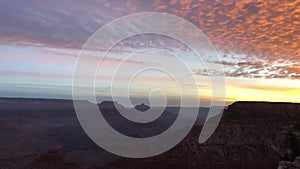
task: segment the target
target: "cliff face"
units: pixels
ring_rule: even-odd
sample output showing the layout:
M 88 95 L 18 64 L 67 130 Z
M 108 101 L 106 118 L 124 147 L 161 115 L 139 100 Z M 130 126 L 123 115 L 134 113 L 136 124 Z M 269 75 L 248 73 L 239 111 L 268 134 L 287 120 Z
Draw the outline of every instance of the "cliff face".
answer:
M 224 115 L 222 118 L 223 123 L 229 122 L 232 124 L 238 124 L 256 122 L 260 122 L 264 121 L 267 123 L 271 123 L 273 122 L 282 124 L 293 123 L 299 119 L 300 104 L 298 103 L 287 103 L 259 102 L 236 102 L 229 106 L 228 106 L 227 110 L 224 111 Z
M 222 150 L 223 154 L 220 156 L 225 162 L 239 166 L 235 168 L 277 168 L 278 162 L 281 159 L 293 160 L 299 153 L 299 147 L 295 146 L 298 141 L 292 138 L 295 132 L 299 130 L 298 125 L 300 121 L 300 104 L 282 103 L 256 102 L 236 102 L 228 107 L 224 112 L 220 125 L 212 137 L 204 145 L 210 146 L 218 145 L 217 149 Z
M 195 127 L 186 139 L 170 151 L 155 157 L 144 159 L 122 159 L 104 166 L 104 168 L 162 168 L 203 168 L 207 169 L 216 168 L 230 169 L 234 168 L 239 169 L 258 169 L 256 168 L 272 169 L 277 168 L 278 164 L 281 159 L 293 160 L 299 153 L 298 141 L 295 137 L 291 138 L 298 129 L 300 108 L 300 104 L 280 103 L 254 102 L 236 102 L 228 107 L 224 112 L 221 122 L 214 134 L 206 143 L 200 145 L 197 141 L 201 128 Z
M 222 119 L 217 131 L 214 135 L 210 140 L 213 141 L 217 140 L 216 136 L 219 137 L 223 137 L 224 136 L 223 140 L 229 144 L 262 144 L 267 144 L 272 145 L 281 156 L 284 156 L 286 146 L 289 138 L 293 133 L 298 131 L 300 122 L 300 104 L 283 103 L 253 102 L 236 102 L 228 107 L 224 112 Z

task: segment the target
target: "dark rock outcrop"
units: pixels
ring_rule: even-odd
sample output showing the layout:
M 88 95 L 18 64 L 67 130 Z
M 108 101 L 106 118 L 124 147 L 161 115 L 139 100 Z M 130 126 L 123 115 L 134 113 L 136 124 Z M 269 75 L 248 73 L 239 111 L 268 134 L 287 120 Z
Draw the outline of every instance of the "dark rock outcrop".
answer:
M 279 164 L 278 169 L 300 169 L 300 156 L 296 158 L 295 161 L 291 162 L 287 161 L 281 161 Z
M 146 105 L 143 103 L 139 105 L 137 105 L 136 104 L 135 109 L 142 112 L 146 111 L 150 109 L 150 106 Z

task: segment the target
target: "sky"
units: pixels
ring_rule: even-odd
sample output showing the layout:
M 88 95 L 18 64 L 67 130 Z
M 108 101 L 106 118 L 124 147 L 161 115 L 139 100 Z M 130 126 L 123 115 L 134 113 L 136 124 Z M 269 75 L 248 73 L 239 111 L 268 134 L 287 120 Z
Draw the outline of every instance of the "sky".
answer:
M 131 14 L 143 12 L 163 12 L 181 17 L 192 23 L 204 33 L 214 46 L 220 60 L 206 60 L 210 65 L 223 65 L 226 84 L 226 103 L 237 101 L 255 101 L 300 102 L 300 0 L 269 1 L 263 0 L 159 0 L 152 1 L 132 0 L 61 0 L 43 1 L 21 0 L 16 1 L 6 0 L 0 0 L 0 7 L 0 97 L 66 98 L 72 98 L 72 79 L 76 61 L 86 41 L 99 29 L 106 24 L 120 17 Z M 126 83 L 130 77 L 130 72 L 146 65 L 150 66 L 155 64 L 158 59 L 162 59 L 160 63 L 176 64 L 167 53 L 156 58 L 146 53 L 142 56 L 134 55 L 125 61 L 124 71 L 119 71 L 115 87 L 111 85 L 110 79 L 118 66 L 128 56 L 137 50 L 152 48 L 165 49 L 176 55 L 191 69 L 191 73 L 197 84 L 197 89 L 187 83 L 179 87 L 186 89 L 189 98 L 194 99 L 203 98 L 205 106 L 210 104 L 212 95 L 212 85 L 209 77 L 200 62 L 195 60 L 195 55 L 183 44 L 173 39 L 159 35 L 142 35 L 129 38 L 117 44 L 100 65 L 100 70 L 96 77 L 96 89 L 97 96 L 105 98 L 109 97 L 113 87 L 117 97 L 126 97 Z M 131 87 L 133 97 L 147 97 L 150 93 L 154 94 L 161 89 L 169 96 L 174 99 L 178 98 L 179 91 L 174 80 L 161 72 L 150 71 L 137 76 Z M 90 52 L 96 62 L 104 55 Z M 181 74 L 185 69 L 173 69 L 173 74 Z M 85 77 L 81 77 L 83 82 Z

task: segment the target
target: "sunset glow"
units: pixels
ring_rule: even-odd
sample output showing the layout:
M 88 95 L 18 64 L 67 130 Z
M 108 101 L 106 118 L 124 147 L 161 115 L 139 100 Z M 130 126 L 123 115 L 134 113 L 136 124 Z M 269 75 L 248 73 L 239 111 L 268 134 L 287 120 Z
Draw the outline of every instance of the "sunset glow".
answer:
M 140 12 L 163 12 L 179 16 L 191 22 L 204 32 L 215 47 L 221 60 L 209 60 L 210 64 L 223 65 L 226 83 L 226 102 L 245 101 L 300 102 L 300 0 L 276 1 L 254 0 L 217 0 L 213 1 L 209 0 L 194 1 L 190 0 L 179 1 L 175 0 L 137 1 L 133 0 L 121 1 L 98 1 L 94 0 L 77 2 L 56 0 L 52 1 L 25 1 L 19 2 L 8 0 L 2 0 L 0 4 L 0 16 L 1 20 L 0 31 L 0 89 L 1 97 L 17 97 L 72 98 L 72 79 L 76 60 L 84 44 L 92 34 L 104 25 L 119 17 Z M 99 73 L 96 78 L 96 93 L 100 96 L 108 96 L 110 88 L 109 77 L 113 75 L 113 70 L 128 54 L 134 48 L 140 49 L 151 48 L 167 49 L 176 54 L 189 65 L 197 82 L 198 90 L 190 89 L 190 99 L 204 98 L 204 105 L 209 105 L 212 90 L 209 77 L 203 71 L 203 65 L 197 65 L 191 52 L 187 52 L 184 46 L 178 43 L 159 36 L 146 36 L 134 37 L 117 45 L 110 58 L 106 58 L 101 64 Z M 163 88 L 169 95 L 175 98 L 181 96 L 171 79 L 158 73 L 150 73 L 139 77 L 134 86 L 135 97 L 145 97 L 152 88 Z M 145 63 L 137 58 L 125 61 L 132 69 L 140 65 L 153 63 Z M 120 81 L 119 97 L 123 96 L 122 91 L 124 87 Z M 97 55 L 91 58 L 98 62 L 102 56 Z M 127 79 L 126 71 L 121 77 Z M 186 84 L 185 88 L 189 88 L 189 84 Z M 82 77 L 83 83 L 86 77 Z

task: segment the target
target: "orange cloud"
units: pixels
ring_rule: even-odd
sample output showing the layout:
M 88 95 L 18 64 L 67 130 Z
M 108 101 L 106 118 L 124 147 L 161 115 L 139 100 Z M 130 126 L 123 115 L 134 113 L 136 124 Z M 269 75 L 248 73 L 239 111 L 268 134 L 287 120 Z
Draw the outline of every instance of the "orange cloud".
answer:
M 300 40 L 299 36 L 300 18 L 299 12 L 300 0 L 284 1 L 244 0 L 246 1 L 231 0 L 213 1 L 192 1 L 180 1 L 180 3 L 163 1 L 158 5 L 168 4 L 169 8 L 167 10 L 163 9 L 163 10 L 183 17 L 193 22 L 206 33 L 213 43 L 221 50 L 236 53 L 253 55 L 261 57 L 275 56 L 284 58 L 286 57 L 299 58 L 300 54 L 300 50 L 299 46 Z M 158 6 L 156 6 L 156 10 L 161 11 L 162 9 Z

